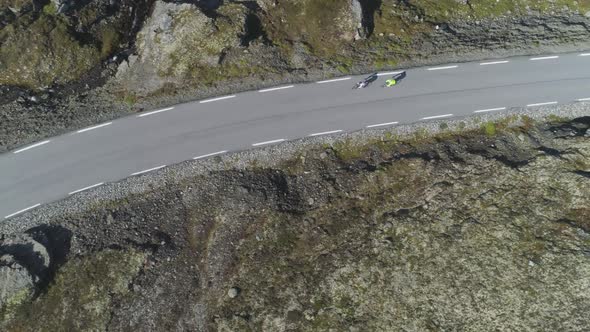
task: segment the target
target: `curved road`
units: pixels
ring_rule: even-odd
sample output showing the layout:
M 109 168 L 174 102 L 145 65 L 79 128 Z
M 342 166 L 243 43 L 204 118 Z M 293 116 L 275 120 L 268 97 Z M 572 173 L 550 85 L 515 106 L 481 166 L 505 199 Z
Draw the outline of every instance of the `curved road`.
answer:
M 380 88 L 390 74 L 385 73 L 367 89 L 350 90 L 360 77 L 346 77 L 333 80 L 242 93 L 235 95 L 177 105 L 171 108 L 142 113 L 56 137 L 0 155 L 0 218 L 9 218 L 38 206 L 96 186 L 193 158 L 269 144 L 310 135 L 326 135 L 337 132 L 355 130 L 365 127 L 378 127 L 439 118 L 448 118 L 482 112 L 493 112 L 516 106 L 534 107 L 576 101 L 590 100 L 590 53 L 575 53 L 535 57 L 523 57 L 411 69 L 401 84 L 392 88 Z

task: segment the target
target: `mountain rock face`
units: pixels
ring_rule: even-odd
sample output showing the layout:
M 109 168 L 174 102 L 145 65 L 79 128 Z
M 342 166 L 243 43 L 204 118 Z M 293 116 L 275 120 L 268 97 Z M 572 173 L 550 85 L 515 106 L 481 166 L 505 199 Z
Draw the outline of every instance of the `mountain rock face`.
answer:
M 543 46 L 588 43 L 590 5 L 587 1 L 516 1 L 510 0 L 441 1 L 419 0 L 402 1 L 334 0 L 324 1 L 302 0 L 213 1 L 166 1 L 160 0 L 122 1 L 100 0 L 85 1 L 69 0 L 1 0 L 0 5 L 0 85 L 27 88 L 35 90 L 95 80 L 103 75 L 114 76 L 107 64 L 113 62 L 120 64 L 116 81 L 129 93 L 146 96 L 155 92 L 169 93 L 170 88 L 195 88 L 241 80 L 254 75 L 268 78 L 279 77 L 294 71 L 303 74 L 322 72 L 331 75 L 395 66 L 399 64 L 430 58 L 439 54 L 462 54 L 475 51 L 513 50 L 534 50 Z
M 13 274 L 9 280 L 29 296 L 1 293 L 0 320 L 1 330 L 50 331 L 61 327 L 73 330 L 280 331 L 466 330 L 489 331 L 507 330 L 530 331 L 556 330 L 583 331 L 589 326 L 590 291 L 590 117 L 563 122 L 535 123 L 524 117 L 520 127 L 506 128 L 506 122 L 485 123 L 484 130 L 432 136 L 418 133 L 402 139 L 392 134 L 370 143 L 340 141 L 299 152 L 294 158 L 275 162 L 274 166 L 253 165 L 244 169 L 227 169 L 172 182 L 139 195 L 97 205 L 88 211 L 62 216 L 28 233 L 47 249 L 50 272 L 44 283 L 31 284 L 35 274 Z M 0 273 L 19 266 L 5 263 L 12 240 L 4 237 L 0 245 Z
M 528 54 L 590 49 L 590 5 L 588 1 L 558 0 L 473 0 L 469 1 L 395 0 L 272 0 L 238 1 L 202 0 L 197 1 L 131 0 L 116 1 L 106 0 L 0 0 L 0 146 L 0 152 L 70 130 L 88 126 L 134 112 L 218 95 L 294 82 L 318 80 L 343 75 L 404 67 Z

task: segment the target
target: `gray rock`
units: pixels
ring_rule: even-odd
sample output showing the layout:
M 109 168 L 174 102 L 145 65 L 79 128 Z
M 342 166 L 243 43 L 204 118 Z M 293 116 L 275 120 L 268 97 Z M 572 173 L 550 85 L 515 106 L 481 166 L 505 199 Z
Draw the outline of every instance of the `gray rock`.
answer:
M 228 296 L 233 299 L 234 298 L 235 298 L 239 295 L 240 291 L 240 289 L 236 287 L 233 287 L 228 290 Z
M 45 274 L 50 263 L 50 258 L 46 248 L 41 244 L 30 237 L 29 235 L 24 234 L 19 236 L 5 240 L 0 243 L 0 306 L 13 301 L 14 296 L 19 297 L 19 295 L 28 294 L 32 293 L 36 284 L 40 281 Z
M 23 294 L 27 295 L 31 293 L 34 288 L 34 279 L 24 266 L 15 261 L 13 257 L 9 255 L 0 256 L 0 307 L 7 303 L 17 300 L 19 294 Z

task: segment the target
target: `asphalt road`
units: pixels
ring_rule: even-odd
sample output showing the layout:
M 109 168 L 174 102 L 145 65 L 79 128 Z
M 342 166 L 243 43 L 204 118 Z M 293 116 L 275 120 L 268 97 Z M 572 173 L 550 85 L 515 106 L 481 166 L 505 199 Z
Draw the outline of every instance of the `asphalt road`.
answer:
M 352 90 L 352 86 L 362 77 L 346 77 L 331 81 L 279 87 L 275 89 L 247 92 L 229 96 L 177 105 L 171 108 L 142 113 L 53 138 L 0 155 L 0 218 L 8 218 L 42 204 L 61 199 L 86 188 L 121 179 L 146 171 L 198 157 L 259 146 L 311 135 L 321 135 L 370 127 L 392 126 L 396 123 L 406 123 L 473 114 L 477 112 L 493 112 L 516 106 L 534 107 L 590 99 L 590 52 L 536 57 L 522 57 L 409 69 L 406 78 L 394 88 L 381 88 L 388 75 L 384 75 L 369 87 L 361 90 Z

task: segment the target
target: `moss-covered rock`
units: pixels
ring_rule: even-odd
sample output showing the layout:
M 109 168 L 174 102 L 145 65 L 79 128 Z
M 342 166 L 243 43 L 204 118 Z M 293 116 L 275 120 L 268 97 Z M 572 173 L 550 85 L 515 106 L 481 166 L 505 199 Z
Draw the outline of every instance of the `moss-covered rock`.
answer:
M 15 331 L 56 331 L 60 330 L 85 331 L 105 331 L 108 323 L 113 306 L 129 292 L 130 284 L 143 266 L 146 254 L 133 250 L 123 251 L 106 250 L 81 259 L 73 259 L 61 268 L 54 280 L 45 293 L 41 294 L 30 306 L 12 306 L 8 309 L 12 311 L 4 318 L 13 317 L 2 324 L 4 330 Z

